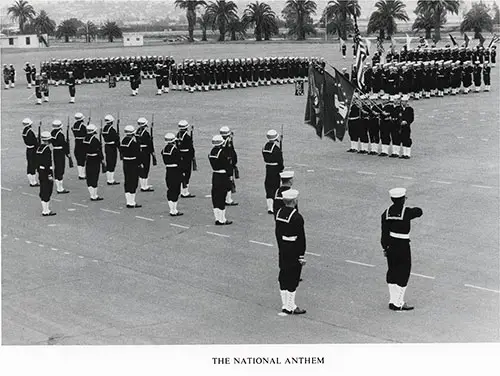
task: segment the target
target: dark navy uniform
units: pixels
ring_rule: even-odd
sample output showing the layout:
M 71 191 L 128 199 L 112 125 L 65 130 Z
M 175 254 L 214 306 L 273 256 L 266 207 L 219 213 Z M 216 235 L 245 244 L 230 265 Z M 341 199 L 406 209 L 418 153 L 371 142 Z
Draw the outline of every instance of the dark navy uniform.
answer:
M 33 176 L 36 174 L 37 165 L 36 164 L 36 151 L 39 145 L 39 143 L 34 131 L 31 126 L 32 125 L 28 125 L 23 128 L 22 134 L 23 140 L 26 146 L 27 173 L 30 179 L 30 185 L 37 186 L 36 181 Z
M 410 159 L 410 149 L 412 145 L 411 132 L 411 125 L 414 121 L 414 111 L 412 107 L 406 105 L 402 107 L 401 119 L 401 128 L 400 139 L 403 150 L 402 158 L 406 159 Z
M 74 154 L 77 165 L 79 168 L 79 178 L 84 179 L 85 177 L 83 169 L 84 165 L 85 167 L 85 162 L 86 158 L 85 151 L 83 146 L 83 142 L 86 136 L 86 127 L 84 124 L 84 120 L 80 119 L 75 122 L 72 127 L 72 131 L 75 139 Z
M 120 147 L 120 151 L 123 158 L 124 187 L 125 193 L 128 194 L 135 194 L 138 186 L 139 176 L 139 165 L 141 164 L 140 155 L 140 146 L 133 134 L 126 134 L 124 138 L 121 140 Z
M 179 169 L 181 175 L 182 189 L 182 197 L 193 197 L 195 196 L 189 193 L 189 184 L 192 171 L 192 167 L 193 161 L 195 155 L 195 151 L 192 138 L 187 129 L 181 129 L 177 134 L 178 143 L 177 143 L 180 154 L 180 158 Z
M 97 135 L 94 133 L 90 133 L 92 134 L 87 134 L 83 142 L 85 150 L 86 160 L 85 168 L 87 183 L 87 187 L 97 188 L 100 170 L 100 166 L 102 161 L 104 160 L 102 150 L 102 146 Z
M 52 158 L 52 153 L 48 144 L 42 144 L 37 147 L 36 153 L 37 167 L 39 176 L 40 186 L 40 191 L 39 196 L 42 202 L 47 203 L 49 202 L 53 191 L 53 181 Z
M 209 155 L 209 161 L 213 170 L 212 179 L 212 185 L 211 196 L 214 209 L 225 210 L 225 202 L 226 194 L 231 188 L 231 186 L 228 171 L 232 169 L 230 161 L 225 155 L 224 150 L 221 146 L 214 146 Z
M 53 150 L 54 168 L 54 180 L 62 182 L 65 170 L 66 156 L 70 154 L 68 143 L 61 128 L 51 130 Z
M 147 181 L 150 169 L 151 163 L 151 159 L 153 151 L 153 144 L 151 136 L 146 126 L 141 126 L 143 127 L 138 128 L 136 134 L 136 138 L 140 145 L 141 151 L 141 162 L 142 166 L 139 170 L 139 178 L 144 179 L 141 183 L 141 191 L 153 191 L 153 189 L 147 185 Z
M 262 154 L 266 165 L 266 171 L 265 182 L 264 182 L 266 194 L 266 199 L 270 199 L 272 200 L 275 196 L 276 191 L 280 185 L 280 177 L 279 173 L 284 170 L 284 165 L 282 151 L 278 143 L 274 140 L 272 141 L 268 141 L 264 146 L 262 150 Z
M 359 107 L 354 103 L 351 106 L 350 111 L 348 117 L 348 129 L 349 135 L 351 142 L 351 146 L 348 152 L 357 152 L 358 150 L 359 129 L 361 124 L 361 116 Z
M 105 146 L 106 166 L 106 172 L 114 173 L 116 167 L 117 161 L 118 149 L 120 142 L 119 136 L 116 130 L 113 126 L 113 122 L 106 122 L 102 130 L 102 135 Z M 114 182 L 114 178 L 110 180 Z M 110 183 L 110 181 L 107 182 Z
M 166 174 L 165 178 L 167 189 L 167 200 L 173 202 L 177 202 L 180 194 L 181 184 L 181 173 L 180 169 L 181 159 L 181 154 L 178 148 L 174 142 L 167 144 L 161 152 L 166 169 Z

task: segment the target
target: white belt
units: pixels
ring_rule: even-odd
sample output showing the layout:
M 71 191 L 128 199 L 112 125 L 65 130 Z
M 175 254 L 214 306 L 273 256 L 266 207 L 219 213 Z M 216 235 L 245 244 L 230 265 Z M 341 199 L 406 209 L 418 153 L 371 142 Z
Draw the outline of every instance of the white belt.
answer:
M 220 170 L 214 170 L 213 173 L 226 173 L 226 170 L 224 169 Z
M 356 117 L 352 118 L 348 118 L 348 120 L 355 120 L 359 119 L 359 117 Z
M 27 148 L 33 148 L 36 146 L 34 145 L 26 145 Z
M 116 141 L 112 141 L 108 142 L 105 142 L 105 144 L 114 144 L 115 142 Z
M 271 166 L 276 166 L 279 164 L 276 162 L 265 162 L 266 165 Z
M 147 147 L 149 145 L 144 145 L 146 144 L 142 145 L 144 144 L 139 145 L 142 147 Z
M 394 238 L 403 239 L 409 239 L 409 234 L 402 234 L 398 233 L 390 232 L 390 236 Z
M 99 156 L 98 155 L 97 153 L 87 154 L 89 153 L 85 154 L 88 156 L 93 156 L 91 157 L 95 156 Z
M 180 149 L 180 152 L 189 152 L 189 149 Z
M 58 150 L 59 149 L 63 149 L 63 146 L 54 146 L 53 149 Z
M 135 157 L 123 157 L 124 160 L 134 160 L 137 158 Z
M 83 140 L 86 138 L 84 137 L 75 137 L 75 140 Z
M 178 165 L 176 164 L 167 164 L 166 167 L 178 167 Z
M 297 240 L 297 236 L 282 236 L 282 240 L 287 241 L 292 241 L 292 242 Z
M 43 166 L 39 166 L 39 169 L 45 169 L 45 167 Z

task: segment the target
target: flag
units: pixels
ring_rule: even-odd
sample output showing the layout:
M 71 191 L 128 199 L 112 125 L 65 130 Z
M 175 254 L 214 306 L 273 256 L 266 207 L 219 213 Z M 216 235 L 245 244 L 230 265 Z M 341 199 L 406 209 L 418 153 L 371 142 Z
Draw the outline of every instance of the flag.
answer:
M 332 123 L 325 124 L 325 136 L 332 138 L 334 136 L 341 141 L 343 140 L 347 127 L 348 117 L 349 111 L 354 93 L 356 89 L 344 76 L 344 75 L 335 68 L 335 75 L 331 76 L 327 71 L 325 75 L 327 84 L 328 103 L 333 103 L 334 115 L 334 127 L 329 126 Z M 334 84 L 333 93 L 331 93 L 329 84 L 331 81 Z
M 334 106 L 334 96 L 336 92 L 336 86 L 335 81 L 329 73 L 325 71 L 324 78 L 325 78 L 325 82 L 323 94 L 324 105 L 323 106 L 323 113 L 324 135 L 329 138 L 335 141 L 336 139 L 336 109 Z M 341 134 L 340 140 L 342 141 L 343 133 L 339 133 Z
M 404 34 L 406 35 L 406 47 L 409 51 L 410 49 L 410 48 L 412 37 L 411 38 L 408 34 Z
M 484 42 L 485 42 L 485 38 L 483 37 L 481 33 L 478 33 L 479 41 L 480 41 L 479 45 L 482 46 L 483 46 Z
M 377 37 L 377 50 L 380 56 L 381 55 L 385 52 L 385 50 L 383 46 L 383 39 L 379 37 Z
M 308 93 L 306 105 L 305 117 L 304 119 L 305 123 L 310 125 L 316 129 L 316 133 L 321 139 L 323 135 L 323 120 L 324 94 L 324 85 L 325 81 L 324 74 L 320 73 L 314 66 L 309 66 L 308 85 Z
M 367 48 L 365 44 L 361 42 L 362 43 L 359 43 L 356 55 L 355 65 L 355 69 L 357 77 L 357 85 L 359 89 L 363 91 L 364 87 L 364 61 L 365 61 L 368 54 Z
M 468 35 L 464 33 L 465 48 L 466 47 L 467 49 L 470 40 L 468 36 L 466 36 Z
M 369 39 L 365 38 L 364 37 L 364 41 L 366 45 L 367 52 L 367 56 L 370 56 L 371 42 Z
M 495 34 L 494 34 L 492 39 L 489 44 L 488 48 L 491 48 L 492 45 L 497 43 L 500 39 L 500 37 Z
M 450 39 L 453 44 L 453 46 L 457 46 L 458 45 L 456 41 L 452 35 L 451 34 L 450 32 L 449 37 L 450 35 Z

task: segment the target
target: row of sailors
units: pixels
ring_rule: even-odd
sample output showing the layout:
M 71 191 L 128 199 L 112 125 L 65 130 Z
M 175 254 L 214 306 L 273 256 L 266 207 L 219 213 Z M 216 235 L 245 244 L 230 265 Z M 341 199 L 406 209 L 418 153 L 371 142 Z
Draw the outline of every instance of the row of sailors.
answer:
M 11 63 L 8 67 L 7 64 L 3 64 L 3 69 L 2 74 L 3 72 L 4 86 L 5 84 L 4 89 L 7 90 L 10 88 L 14 88 L 15 86 L 16 76 L 16 72 L 15 67 Z

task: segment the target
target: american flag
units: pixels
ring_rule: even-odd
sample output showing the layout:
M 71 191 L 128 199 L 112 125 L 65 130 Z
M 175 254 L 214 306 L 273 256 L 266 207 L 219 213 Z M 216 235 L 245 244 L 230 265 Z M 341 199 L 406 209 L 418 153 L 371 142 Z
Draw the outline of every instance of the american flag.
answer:
M 363 91 L 364 87 L 364 62 L 366 58 L 368 55 L 368 50 L 366 45 L 362 42 L 361 41 L 358 45 L 356 56 L 355 66 L 357 77 L 357 85 L 360 90 Z

